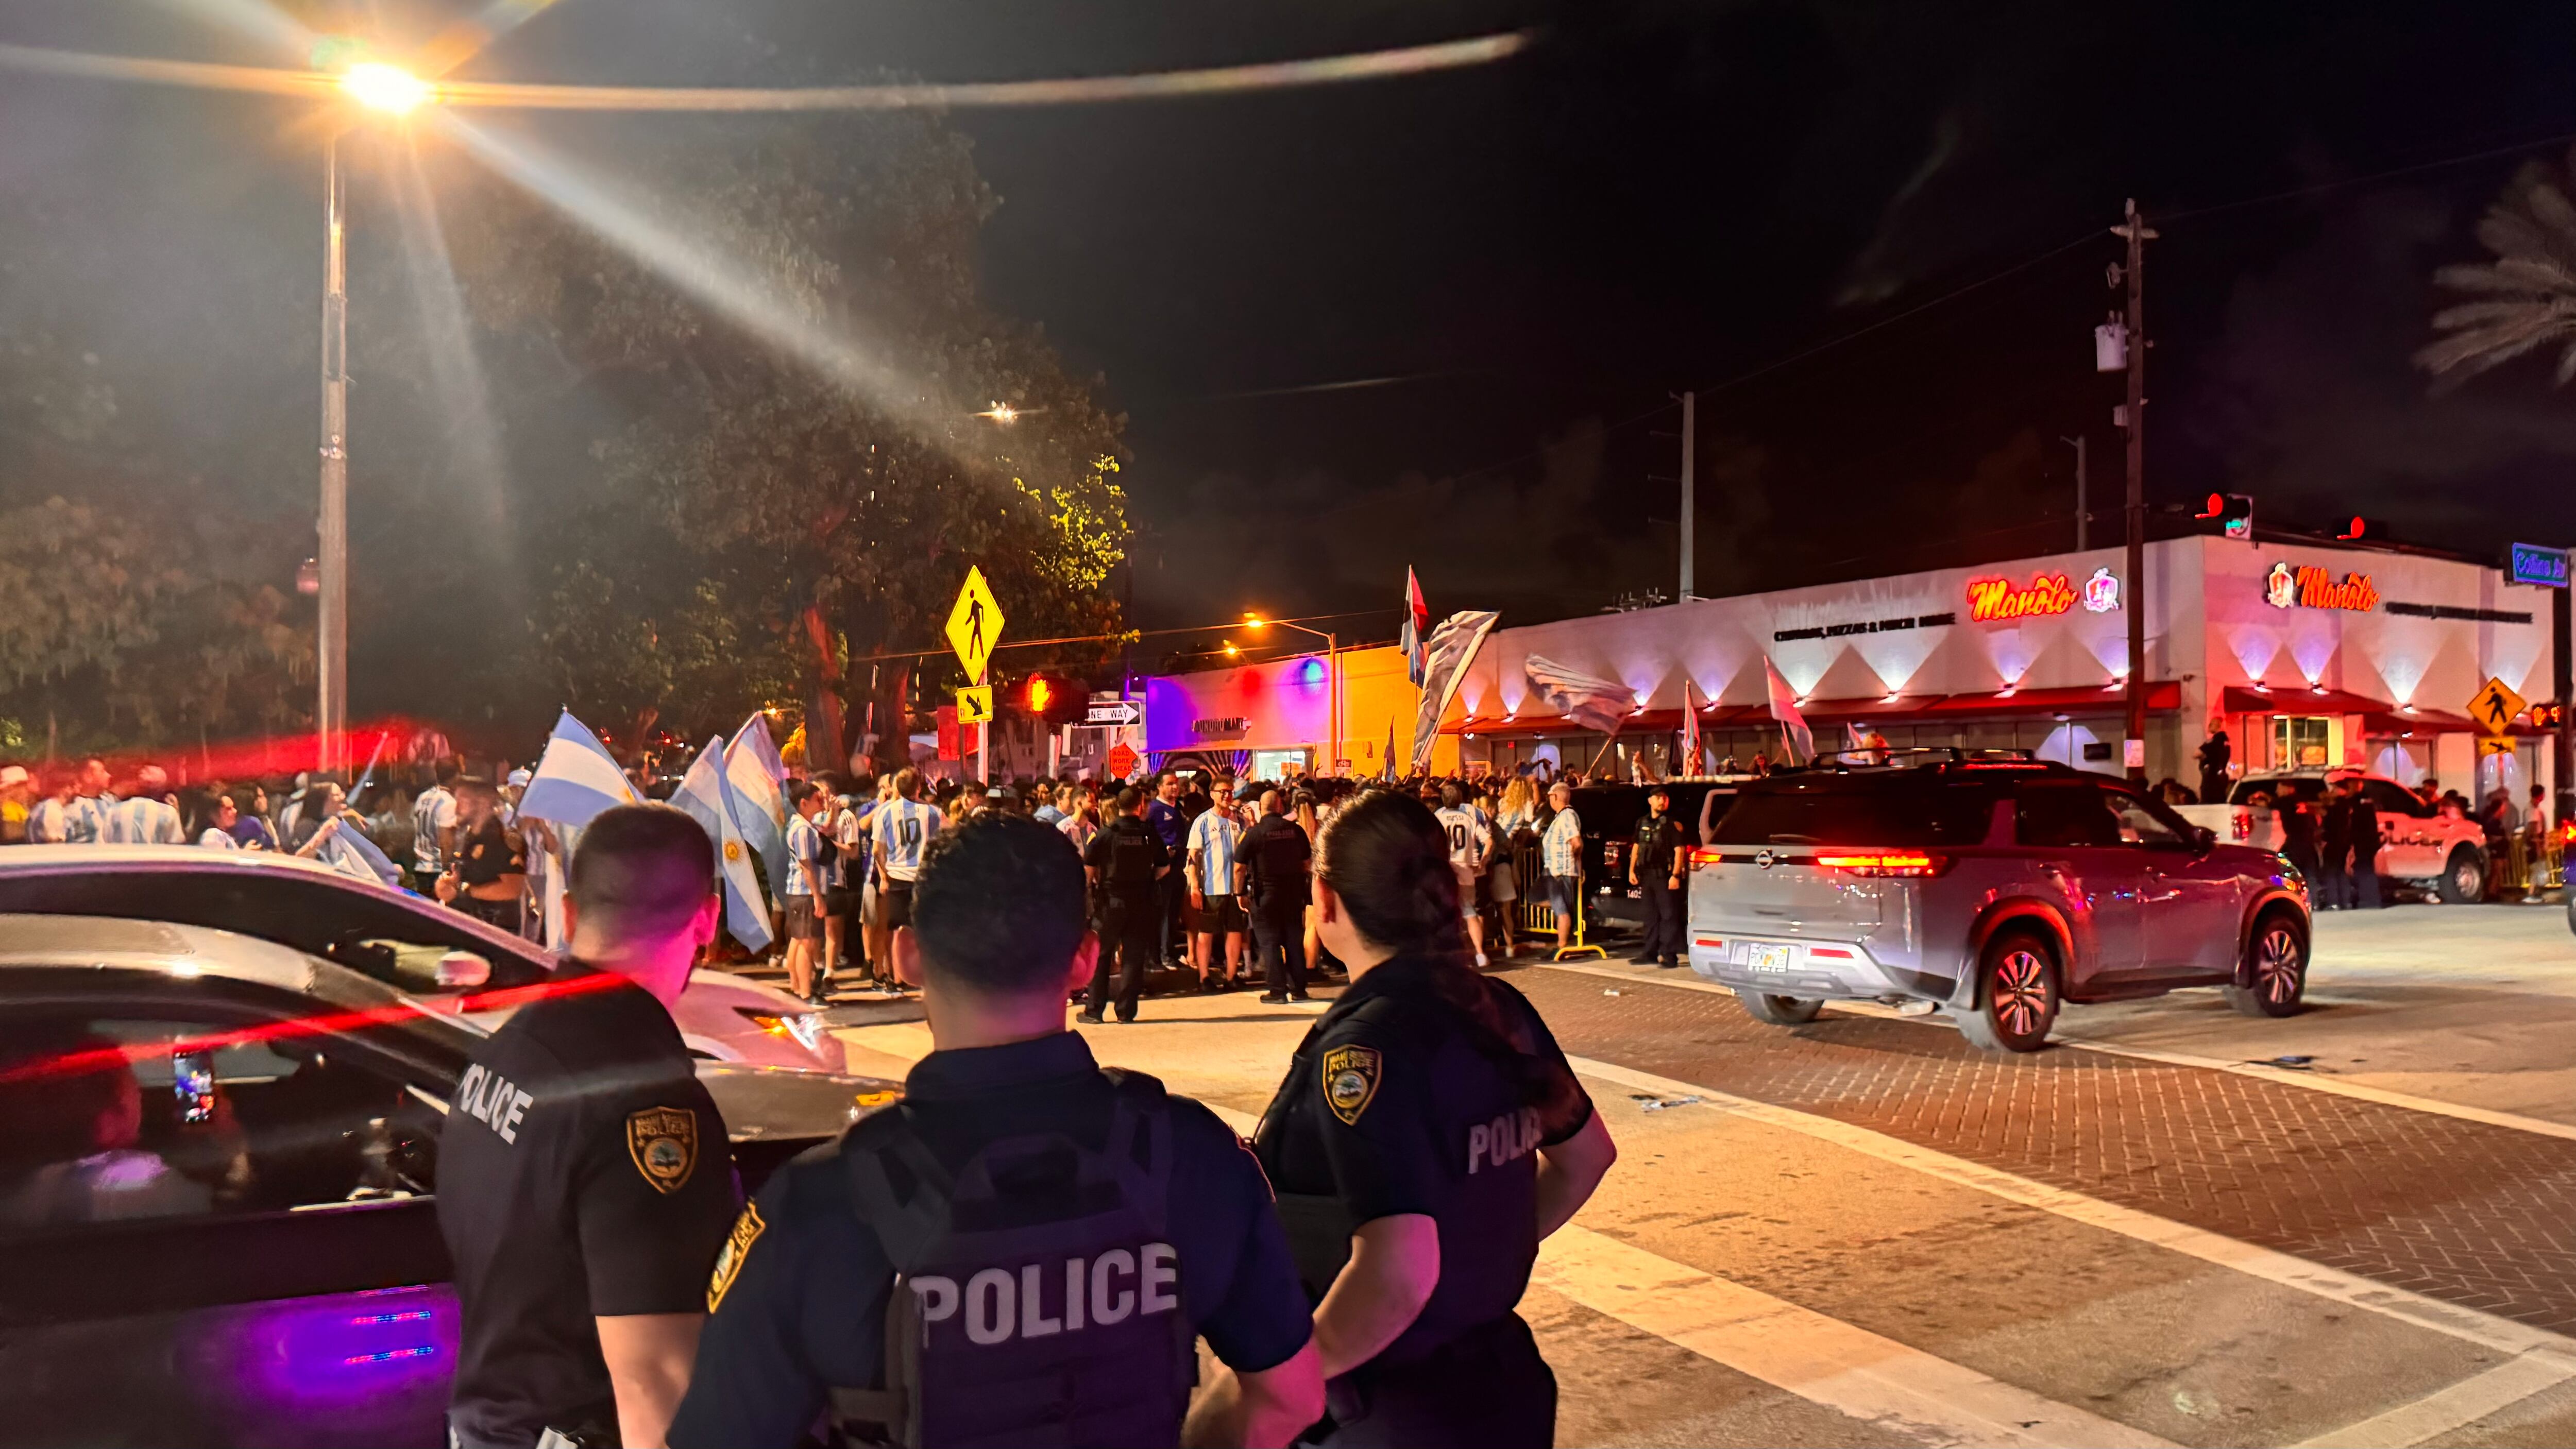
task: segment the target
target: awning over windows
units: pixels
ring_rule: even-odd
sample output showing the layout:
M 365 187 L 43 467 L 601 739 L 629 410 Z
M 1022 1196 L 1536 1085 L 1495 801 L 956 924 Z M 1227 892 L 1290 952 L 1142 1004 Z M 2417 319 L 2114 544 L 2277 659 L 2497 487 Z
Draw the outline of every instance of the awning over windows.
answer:
M 1976 719 L 2052 719 L 2062 716 L 2116 716 L 2125 710 L 2125 686 L 2033 689 L 1945 695 L 1908 695 L 1809 701 L 1800 710 L 1811 723 L 1867 722 L 1879 725 L 1938 725 Z M 1509 738 L 1573 733 L 1583 728 L 1564 716 L 1523 711 L 1516 719 L 1492 714 L 1470 716 L 1443 726 L 1443 733 Z M 1772 724 L 1766 705 L 1715 705 L 1700 709 L 1701 728 L 1714 730 L 1764 728 Z M 1637 712 L 1622 725 L 1622 733 L 1669 733 L 1681 729 L 1681 710 L 1657 709 Z M 2180 709 L 2181 691 L 2177 681 L 2159 681 L 2148 685 L 2149 713 L 2172 714 Z

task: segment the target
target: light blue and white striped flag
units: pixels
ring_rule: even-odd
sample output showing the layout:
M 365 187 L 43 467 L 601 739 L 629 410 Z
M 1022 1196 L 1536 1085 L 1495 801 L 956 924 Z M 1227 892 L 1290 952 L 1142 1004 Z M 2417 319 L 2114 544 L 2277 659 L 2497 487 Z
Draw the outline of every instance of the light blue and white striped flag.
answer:
M 783 882 L 787 866 L 785 832 L 786 812 L 782 787 L 786 772 L 768 730 L 765 713 L 756 711 L 731 739 L 724 752 L 723 767 L 731 788 L 732 815 L 743 839 L 761 855 L 768 881 Z
M 605 810 L 640 801 L 621 767 L 597 737 L 567 710 L 562 713 L 520 803 L 518 814 L 564 825 L 583 826 Z
M 343 821 L 316 852 L 316 859 L 349 876 L 372 883 L 400 889 L 402 877 L 399 870 L 374 842 L 358 830 Z
M 722 882 L 727 928 L 748 949 L 759 952 L 772 940 L 765 900 L 752 867 L 751 853 L 736 822 L 732 794 L 724 763 L 723 738 L 716 735 L 697 756 L 669 802 L 698 820 L 718 849 L 718 879 Z

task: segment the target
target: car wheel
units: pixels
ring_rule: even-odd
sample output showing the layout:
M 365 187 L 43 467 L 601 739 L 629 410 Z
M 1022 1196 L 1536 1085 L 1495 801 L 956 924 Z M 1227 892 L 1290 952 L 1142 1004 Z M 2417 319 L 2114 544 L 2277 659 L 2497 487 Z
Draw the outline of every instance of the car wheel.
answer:
M 2483 853 L 2470 846 L 2462 845 L 2452 852 L 2437 885 L 2438 894 L 2444 902 L 2453 904 L 2476 903 L 2484 898 L 2487 864 Z
M 1757 1021 L 1776 1026 L 1797 1026 L 1813 1022 L 1820 1013 L 1823 1004 L 1820 1000 L 1765 993 L 1749 987 L 1737 987 L 1736 993 L 1747 1011 Z
M 2248 1016 L 2287 1017 L 2301 1011 L 2308 952 L 2306 938 L 2287 914 L 2276 912 L 2260 918 L 2247 944 L 2248 984 L 2222 986 L 2222 996 L 2235 1011 Z
M 1980 961 L 1976 1007 L 1957 1018 L 1961 1034 L 1974 1045 L 1989 1051 L 2031 1052 L 2043 1046 L 2061 1004 L 2058 966 L 2052 945 L 2036 933 L 2009 928 L 1989 939 Z

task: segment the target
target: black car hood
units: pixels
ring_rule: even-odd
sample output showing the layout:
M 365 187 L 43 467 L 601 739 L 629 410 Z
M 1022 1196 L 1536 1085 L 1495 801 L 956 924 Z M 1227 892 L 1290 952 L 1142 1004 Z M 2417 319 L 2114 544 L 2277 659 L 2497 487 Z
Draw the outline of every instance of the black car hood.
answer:
M 700 1061 L 696 1072 L 723 1114 L 732 1141 L 810 1142 L 835 1138 L 862 1113 L 899 1097 L 903 1084 L 882 1079 L 783 1068 Z

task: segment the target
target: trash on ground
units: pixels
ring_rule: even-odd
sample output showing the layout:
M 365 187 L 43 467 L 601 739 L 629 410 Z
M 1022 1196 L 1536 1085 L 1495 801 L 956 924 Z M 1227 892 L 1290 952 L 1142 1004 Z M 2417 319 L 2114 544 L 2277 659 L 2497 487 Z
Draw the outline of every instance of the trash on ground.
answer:
M 1641 1110 L 1651 1112 L 1681 1106 L 1701 1103 L 1704 1099 L 1696 1094 L 1672 1098 L 1653 1098 L 1643 1099 L 1644 1104 Z

